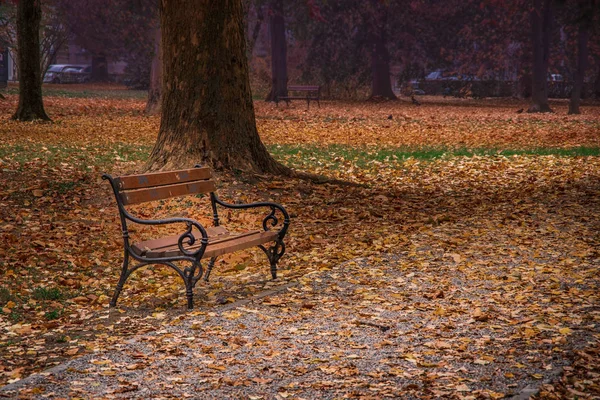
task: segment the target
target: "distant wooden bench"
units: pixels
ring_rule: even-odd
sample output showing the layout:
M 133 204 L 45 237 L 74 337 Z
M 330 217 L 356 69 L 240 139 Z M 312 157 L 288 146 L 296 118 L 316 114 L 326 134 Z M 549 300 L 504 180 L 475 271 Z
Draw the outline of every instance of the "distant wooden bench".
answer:
M 284 239 L 290 222 L 289 215 L 283 206 L 270 202 L 261 202 L 246 204 L 229 204 L 219 199 L 215 192 L 215 185 L 210 168 L 198 167 L 192 169 L 114 177 L 104 173 L 103 178 L 110 182 L 115 196 L 120 216 L 124 247 L 124 258 L 120 278 L 110 304 L 114 308 L 125 282 L 134 271 L 146 265 L 157 264 L 165 265 L 175 270 L 184 281 L 186 292 L 188 309 L 193 309 L 193 288 L 202 276 L 207 280 L 218 256 L 255 246 L 261 248 L 269 259 L 272 277 L 276 278 L 277 264 L 285 251 Z M 206 227 L 191 218 L 142 219 L 132 215 L 125 206 L 181 196 L 209 193 L 213 216 L 213 227 Z M 220 222 L 218 212 L 219 207 L 234 209 L 267 208 L 267 213 L 262 222 L 262 228 L 240 233 L 229 232 Z M 180 234 L 130 244 L 129 227 L 131 223 L 145 225 L 181 224 L 184 231 Z M 201 259 L 210 259 L 205 275 L 201 263 Z M 183 268 L 175 264 L 179 262 L 190 262 L 191 266 Z M 129 267 L 129 258 L 137 260 L 139 264 Z M 264 243 L 273 243 L 265 248 Z
M 285 101 L 288 106 L 291 100 L 301 99 L 307 101 L 307 106 L 309 109 L 311 100 L 316 100 L 320 108 L 320 86 L 288 86 L 287 90 L 293 94 L 296 93 L 295 95 L 281 96 L 276 97 L 276 104 L 280 101 Z M 303 93 L 302 95 L 298 93 Z

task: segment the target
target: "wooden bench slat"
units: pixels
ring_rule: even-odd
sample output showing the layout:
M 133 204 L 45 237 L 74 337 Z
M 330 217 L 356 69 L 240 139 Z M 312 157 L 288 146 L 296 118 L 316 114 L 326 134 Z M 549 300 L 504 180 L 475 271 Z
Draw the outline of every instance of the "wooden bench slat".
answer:
M 202 258 L 208 258 L 225 254 L 255 246 L 275 240 L 278 234 L 278 231 L 268 231 L 264 232 L 256 230 L 240 234 L 231 234 L 225 230 L 226 234 L 221 231 L 218 235 L 214 235 L 214 228 L 208 228 L 206 233 L 209 233 L 209 243 Z M 173 257 L 181 255 L 177 242 L 179 235 L 137 243 L 132 246 L 133 251 L 140 256 L 151 258 Z M 189 251 L 194 251 L 201 247 L 201 242 L 197 241 L 194 245 L 184 247 Z
M 206 193 L 215 191 L 216 187 L 213 180 L 200 181 L 190 182 L 172 185 L 161 186 L 124 192 L 119 193 L 120 199 L 124 205 L 135 204 L 151 201 L 159 200 L 191 194 Z
M 236 237 L 233 240 L 214 244 L 214 245 L 209 244 L 204 254 L 203 258 L 209 258 L 245 249 L 269 242 L 274 241 L 278 235 L 278 231 L 270 231 L 260 232 L 248 236 Z
M 138 255 L 144 255 L 148 249 L 155 250 L 163 249 L 171 247 L 174 245 L 177 246 L 177 242 L 181 234 L 175 235 L 145 241 L 140 243 L 133 244 L 132 247 Z M 220 239 L 224 237 L 228 237 L 230 234 L 224 227 L 220 226 L 216 227 L 210 227 L 205 229 L 209 237 L 209 242 Z M 197 230 L 193 228 L 192 233 L 199 241 L 202 238 L 202 234 Z
M 210 179 L 212 174 L 211 169 L 207 167 L 197 168 L 173 171 L 133 175 L 119 177 L 115 178 L 119 190 L 129 190 L 168 185 L 187 182 L 206 179 Z
M 287 87 L 288 91 L 316 91 L 320 89 L 320 86 L 289 86 Z
M 279 97 L 279 100 L 317 100 L 319 99 L 315 97 L 297 96 L 287 96 L 285 97 Z

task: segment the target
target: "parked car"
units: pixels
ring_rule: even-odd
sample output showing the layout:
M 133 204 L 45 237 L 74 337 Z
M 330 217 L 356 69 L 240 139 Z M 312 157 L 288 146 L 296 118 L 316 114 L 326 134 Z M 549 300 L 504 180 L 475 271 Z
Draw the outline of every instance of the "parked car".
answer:
M 564 79 L 563 75 L 559 74 L 549 74 L 548 79 L 548 81 L 555 82 L 563 82 L 564 80 Z
M 448 72 L 440 70 L 436 70 L 429 73 L 425 78 L 425 80 L 429 81 L 434 80 L 460 80 L 460 76 L 456 73 Z
M 91 65 L 85 66 L 86 65 L 82 66 L 70 67 L 62 71 L 62 75 L 64 76 L 64 82 L 69 83 L 85 83 L 89 81 L 91 77 Z
M 89 81 L 91 74 L 91 65 L 58 64 L 50 65 L 44 77 L 43 82 L 46 83 L 83 83 Z

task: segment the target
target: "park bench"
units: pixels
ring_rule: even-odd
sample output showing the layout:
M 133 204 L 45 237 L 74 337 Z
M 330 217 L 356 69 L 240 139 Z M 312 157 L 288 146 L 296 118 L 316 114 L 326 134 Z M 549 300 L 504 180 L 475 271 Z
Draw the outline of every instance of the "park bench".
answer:
M 305 100 L 307 101 L 307 106 L 309 109 L 311 100 L 316 100 L 320 108 L 320 86 L 288 86 L 287 89 L 288 92 L 296 93 L 295 95 L 281 96 L 276 97 L 276 103 L 283 100 L 289 106 L 290 101 L 298 99 Z
M 290 222 L 289 215 L 282 205 L 270 202 L 259 202 L 247 204 L 232 204 L 222 201 L 215 192 L 216 187 L 210 168 L 198 166 L 192 169 L 113 177 L 107 174 L 101 176 L 110 182 L 115 196 L 120 216 L 124 248 L 124 258 L 120 277 L 110 305 L 114 307 L 125 282 L 134 271 L 146 265 L 161 264 L 173 268 L 185 283 L 188 310 L 193 308 L 193 289 L 202 276 L 207 281 L 217 258 L 222 255 L 257 246 L 266 254 L 270 264 L 272 279 L 276 278 L 277 264 L 285 251 L 284 237 Z M 209 193 L 214 227 L 205 227 L 197 221 L 190 218 L 176 217 L 164 219 L 143 219 L 133 215 L 126 206 L 188 195 L 195 195 Z M 266 215 L 262 222 L 262 228 L 239 233 L 231 232 L 221 225 L 218 212 L 219 207 L 240 210 L 258 208 L 266 208 Z M 143 225 L 157 225 L 180 224 L 183 228 L 180 234 L 143 241 L 131 244 L 129 227 L 131 223 Z M 204 258 L 209 260 L 205 275 L 201 262 Z M 139 263 L 134 266 L 129 266 L 130 257 Z M 190 265 L 182 268 L 179 263 Z

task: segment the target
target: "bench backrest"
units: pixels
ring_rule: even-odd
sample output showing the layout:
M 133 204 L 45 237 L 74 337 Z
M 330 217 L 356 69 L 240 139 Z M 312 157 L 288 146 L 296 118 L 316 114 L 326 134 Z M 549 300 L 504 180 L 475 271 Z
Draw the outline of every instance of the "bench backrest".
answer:
M 181 170 L 115 177 L 114 179 L 120 200 L 123 205 L 136 204 L 192 194 L 208 193 L 215 191 L 215 183 L 212 179 L 212 172 L 210 168 L 206 167 Z
M 293 86 L 293 85 L 287 87 L 288 91 L 318 91 L 320 90 L 320 86 Z

